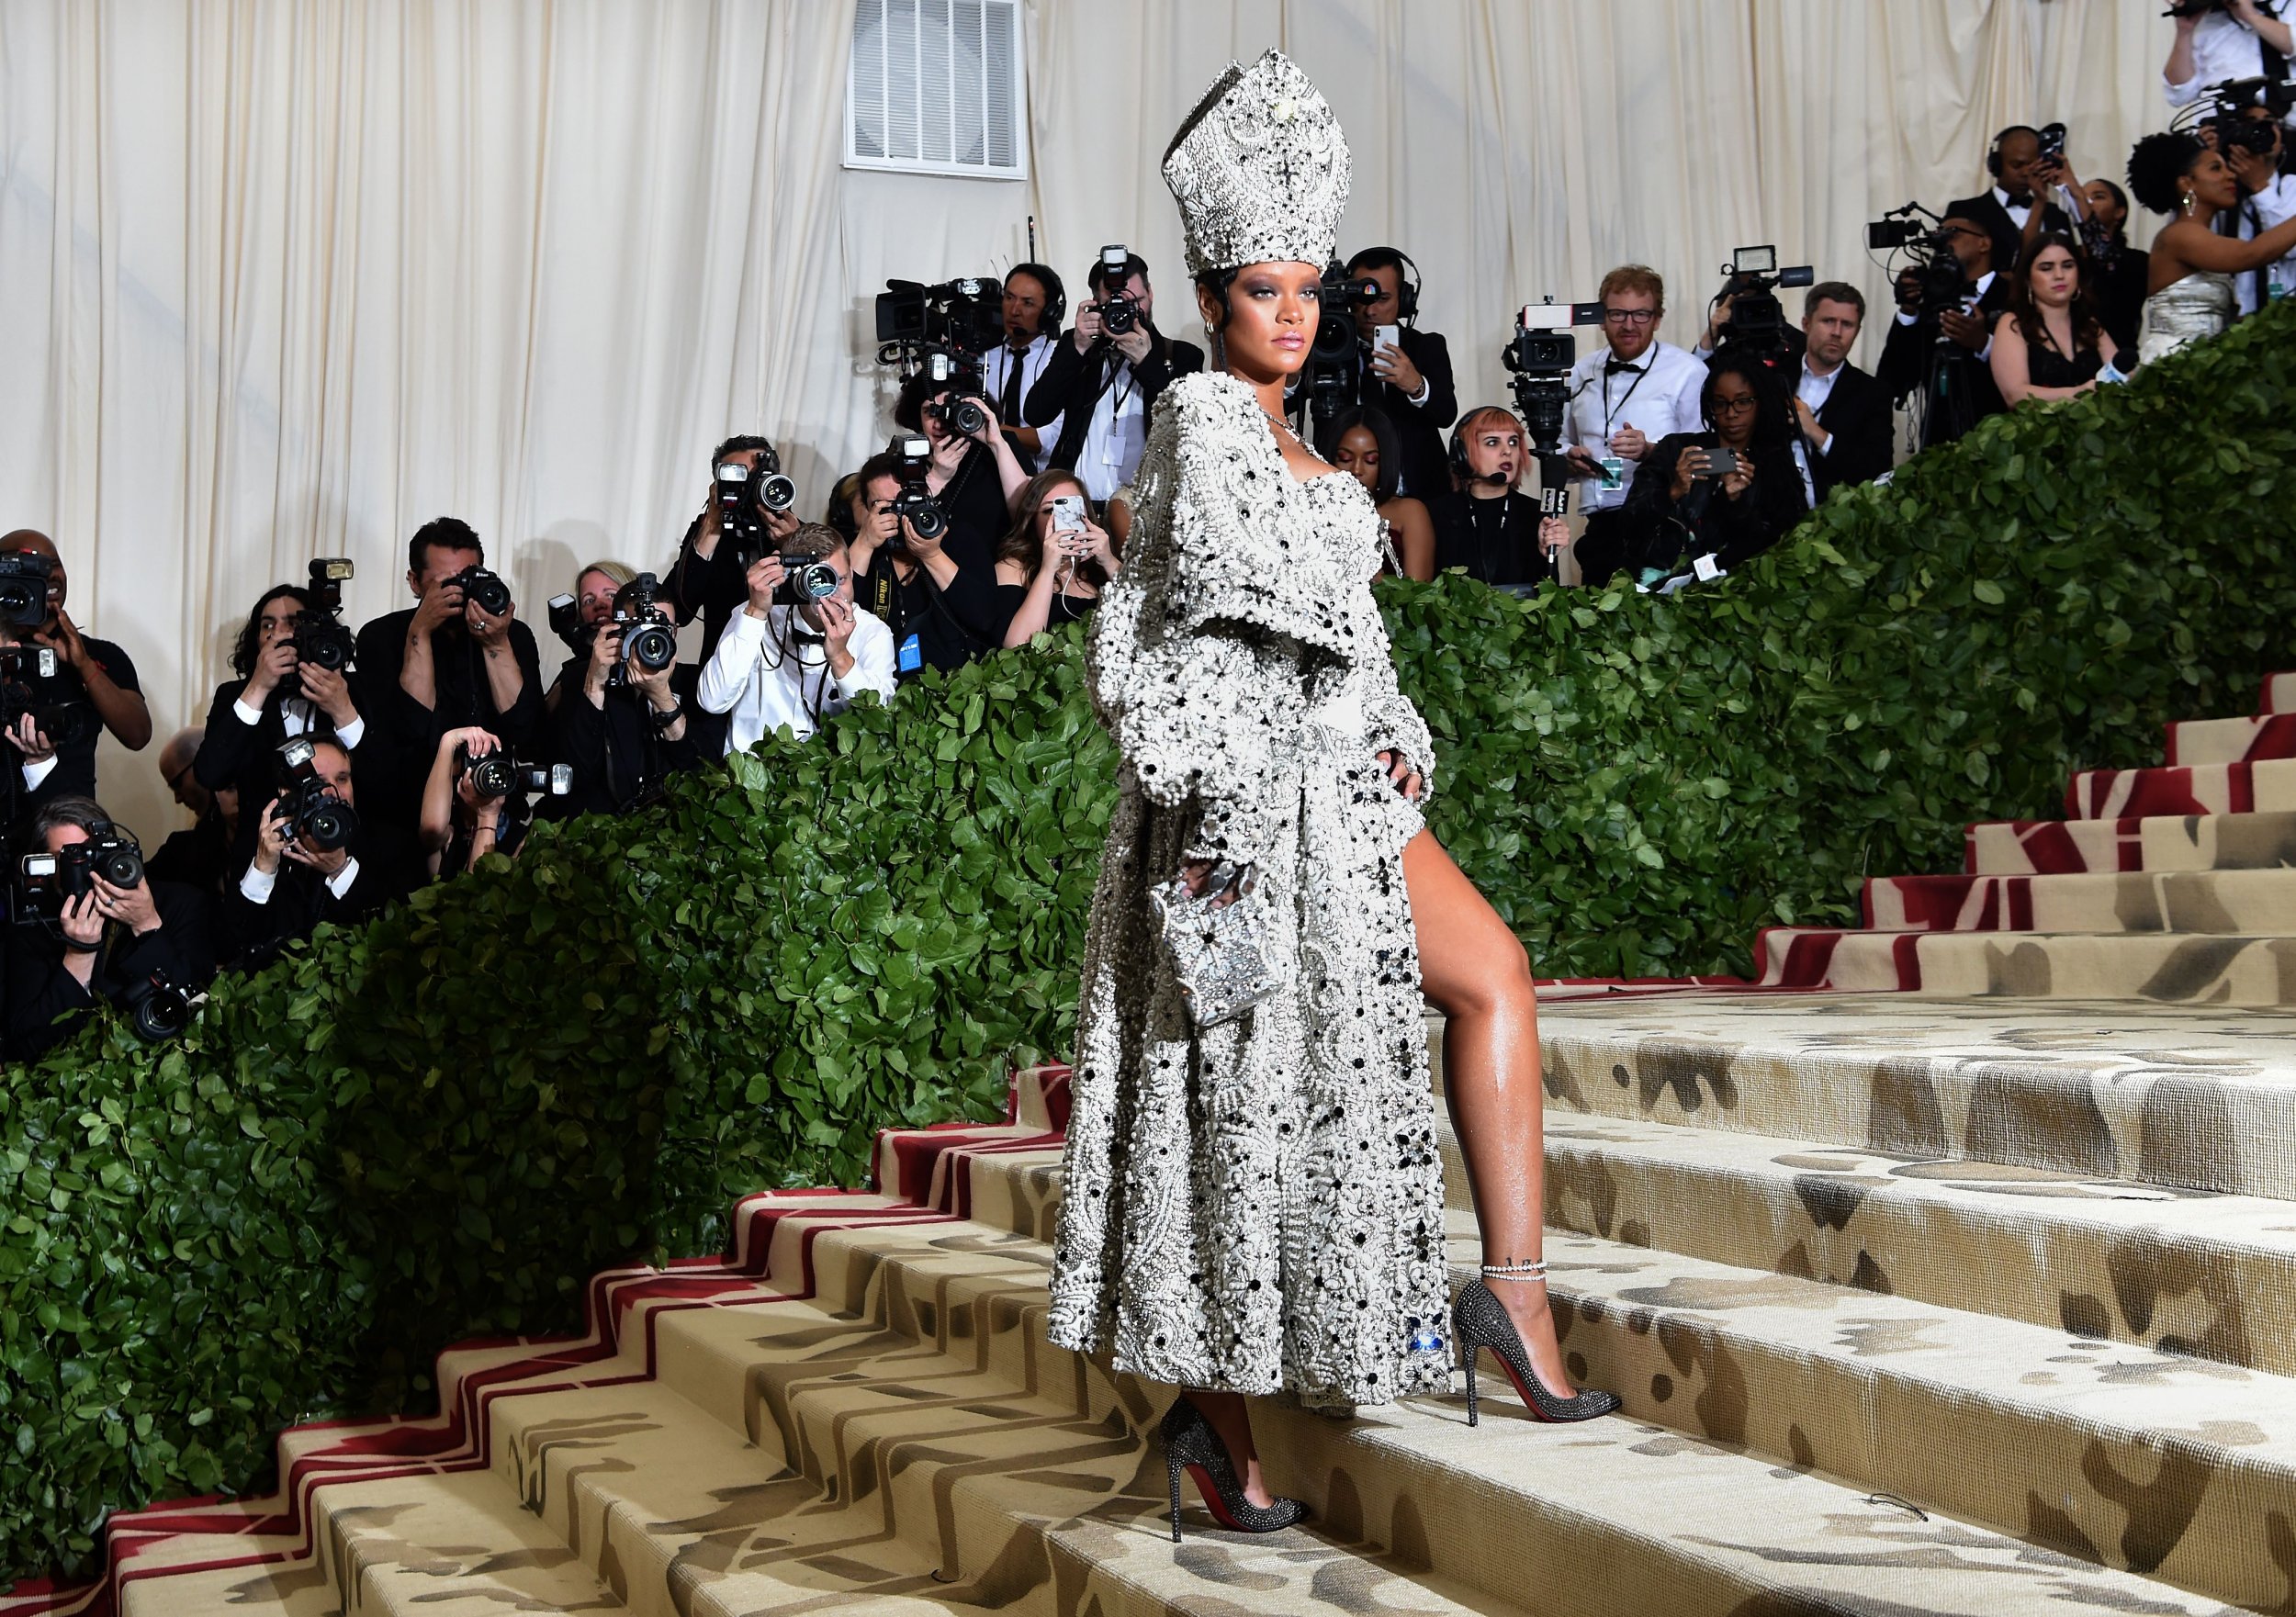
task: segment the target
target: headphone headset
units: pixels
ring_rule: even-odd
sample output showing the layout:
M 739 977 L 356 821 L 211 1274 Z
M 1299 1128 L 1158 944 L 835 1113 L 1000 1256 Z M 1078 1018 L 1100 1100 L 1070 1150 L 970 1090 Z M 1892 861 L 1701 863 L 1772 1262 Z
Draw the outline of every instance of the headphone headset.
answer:
M 1355 262 L 1360 264 L 1364 258 L 1374 254 L 1393 259 L 1399 275 L 1397 320 L 1400 325 L 1412 326 L 1420 310 L 1420 301 L 1423 278 L 1415 264 L 1407 253 L 1391 247 L 1375 247 L 1363 250 L 1356 254 Z M 1403 272 L 1408 269 L 1409 279 L 1403 278 Z
M 2003 128 L 1994 136 L 1985 159 L 1987 173 L 1997 180 L 2000 177 L 2002 163 L 2000 149 L 2002 143 L 2009 135 L 2021 132 L 2034 134 L 2038 139 L 2038 132 L 2030 126 L 2016 124 Z
M 1448 466 L 1451 475 L 1461 483 L 1468 481 L 1472 475 L 1469 466 L 1463 431 L 1465 417 L 1450 431 L 1448 445 Z
M 1040 332 L 1058 336 L 1068 304 L 1064 286 L 1049 266 L 1030 262 L 1014 265 L 1007 275 L 1024 273 L 1037 280 L 1044 296 L 1044 305 L 1040 322 Z

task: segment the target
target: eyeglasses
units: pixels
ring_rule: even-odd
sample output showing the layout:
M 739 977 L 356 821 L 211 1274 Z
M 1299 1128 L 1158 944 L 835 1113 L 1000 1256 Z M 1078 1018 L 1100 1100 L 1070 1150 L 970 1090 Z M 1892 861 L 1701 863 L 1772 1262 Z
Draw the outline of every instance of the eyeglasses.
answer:
M 1609 324 L 1619 325 L 1648 325 L 1655 320 L 1659 311 L 1654 309 L 1622 309 L 1606 307 L 1603 312 L 1604 321 Z
M 1722 414 L 1753 410 L 1758 401 L 1752 396 L 1728 399 L 1716 399 L 1713 405 L 1714 413 L 1717 416 Z

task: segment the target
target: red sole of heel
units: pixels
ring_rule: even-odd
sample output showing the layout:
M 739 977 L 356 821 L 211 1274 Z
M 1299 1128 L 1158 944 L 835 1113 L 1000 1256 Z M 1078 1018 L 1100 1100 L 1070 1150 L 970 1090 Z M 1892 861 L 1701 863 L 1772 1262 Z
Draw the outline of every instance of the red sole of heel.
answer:
M 1228 1511 L 1216 1487 L 1204 1467 L 1189 1464 L 1183 1468 L 1196 1487 L 1207 1510 L 1219 1526 L 1230 1531 L 1242 1532 L 1250 1531 L 1242 1527 Z
M 1492 1357 L 1515 1390 L 1525 1409 L 1536 1419 L 1543 1422 L 1555 1423 L 1542 1410 L 1511 1364 L 1495 1353 Z

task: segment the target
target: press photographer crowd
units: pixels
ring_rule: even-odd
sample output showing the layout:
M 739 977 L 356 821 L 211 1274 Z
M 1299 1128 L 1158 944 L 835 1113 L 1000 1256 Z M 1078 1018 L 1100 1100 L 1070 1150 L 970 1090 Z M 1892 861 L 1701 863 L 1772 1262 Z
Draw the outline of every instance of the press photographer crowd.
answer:
M 996 278 L 894 284 L 876 302 L 879 358 L 901 377 L 888 446 L 809 501 L 763 437 L 730 436 L 709 455 L 707 496 L 659 576 L 602 559 L 582 568 L 543 613 L 565 656 L 551 673 L 527 614 L 467 522 L 440 516 L 407 540 L 408 606 L 353 631 L 340 620 L 348 561 L 322 558 L 253 603 L 205 722 L 159 748 L 159 769 L 195 823 L 148 853 L 100 806 L 98 734 L 141 751 L 153 729 L 129 656 L 73 624 L 59 546 L 28 529 L 0 537 L 0 717 L 17 766 L 5 773 L 16 863 L 6 950 L 6 1053 L 36 1058 L 106 999 L 154 1039 L 183 1029 L 193 997 L 222 965 L 259 966 L 324 922 L 352 922 L 492 852 L 514 858 L 535 819 L 640 808 L 670 780 L 784 727 L 802 739 L 863 694 L 892 702 L 903 683 L 1086 618 L 1122 564 L 1132 479 L 1159 394 L 1208 362 L 1203 349 L 1160 329 L 1150 265 L 1118 244 L 1089 264 L 1073 316 L 1063 275 L 1033 261 Z M 1374 245 L 1327 269 L 1311 355 L 1290 403 L 1302 435 L 1365 486 L 1385 521 L 1390 569 L 1423 580 L 1450 568 L 1511 591 L 1625 580 L 1660 593 L 1705 587 L 1771 547 L 1833 490 L 1890 475 L 1903 408 L 1911 448 L 1953 441 L 1989 414 L 2086 394 L 2296 289 L 2296 189 L 2288 154 L 2290 28 L 2270 3 L 2203 0 L 2182 7 L 2163 82 L 2177 117 L 2127 155 L 2126 184 L 2076 174 L 2063 124 L 2002 129 L 1984 156 L 1991 185 L 1939 211 L 1910 203 L 1867 227 L 1867 252 L 1888 256 L 1895 308 L 1873 312 L 1857 286 L 1752 247 L 1737 252 L 1702 319 L 1671 316 L 1661 276 L 1633 263 L 1612 269 L 1589 302 L 1525 306 L 1503 350 L 1512 398 L 1462 407 L 1446 338 L 1421 324 L 1424 280 L 1407 253 Z M 2130 197 L 2167 219 L 2147 253 L 2129 244 Z M 1886 328 L 1871 374 L 1850 361 L 1871 314 Z M 699 617 L 704 658 L 681 663 L 676 630 Z M 1600 331 L 1581 355 L 1574 327 Z

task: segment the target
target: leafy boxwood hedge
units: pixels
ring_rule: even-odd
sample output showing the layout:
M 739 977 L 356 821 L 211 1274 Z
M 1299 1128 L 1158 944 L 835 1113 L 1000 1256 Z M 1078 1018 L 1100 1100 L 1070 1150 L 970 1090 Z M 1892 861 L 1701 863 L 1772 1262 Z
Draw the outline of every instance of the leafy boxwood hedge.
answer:
M 1114 756 L 1090 716 L 1074 634 L 1055 653 L 1007 654 L 838 722 L 809 747 L 775 743 L 684 782 L 647 815 L 543 829 L 518 864 L 497 860 L 355 932 L 336 930 L 257 976 L 221 981 L 189 1038 L 155 1049 L 105 1023 L 0 1086 L 0 1576 L 93 1570 L 107 1507 L 259 1483 L 279 1425 L 327 1413 L 421 1404 L 433 1351 L 460 1335 L 572 1327 L 584 1276 L 629 1255 L 712 1249 L 734 1196 L 762 1185 L 857 1181 L 876 1128 L 996 1112 L 1009 1060 L 1066 1048 L 1082 930 L 1114 780 Z M 2154 760 L 2166 718 L 2245 711 L 2296 611 L 2281 544 L 2296 454 L 2296 307 L 2284 306 L 2099 398 L 2009 417 L 1818 511 L 1794 540 L 1723 587 L 1660 601 L 1614 590 L 1515 600 L 1458 579 L 1384 586 L 1403 683 L 1427 713 L 1442 751 L 1435 827 L 1551 974 L 1620 975 L 1742 970 L 1758 925 L 1850 920 L 1862 875 L 1953 867 L 1968 819 L 2051 814 L 2074 767 Z

